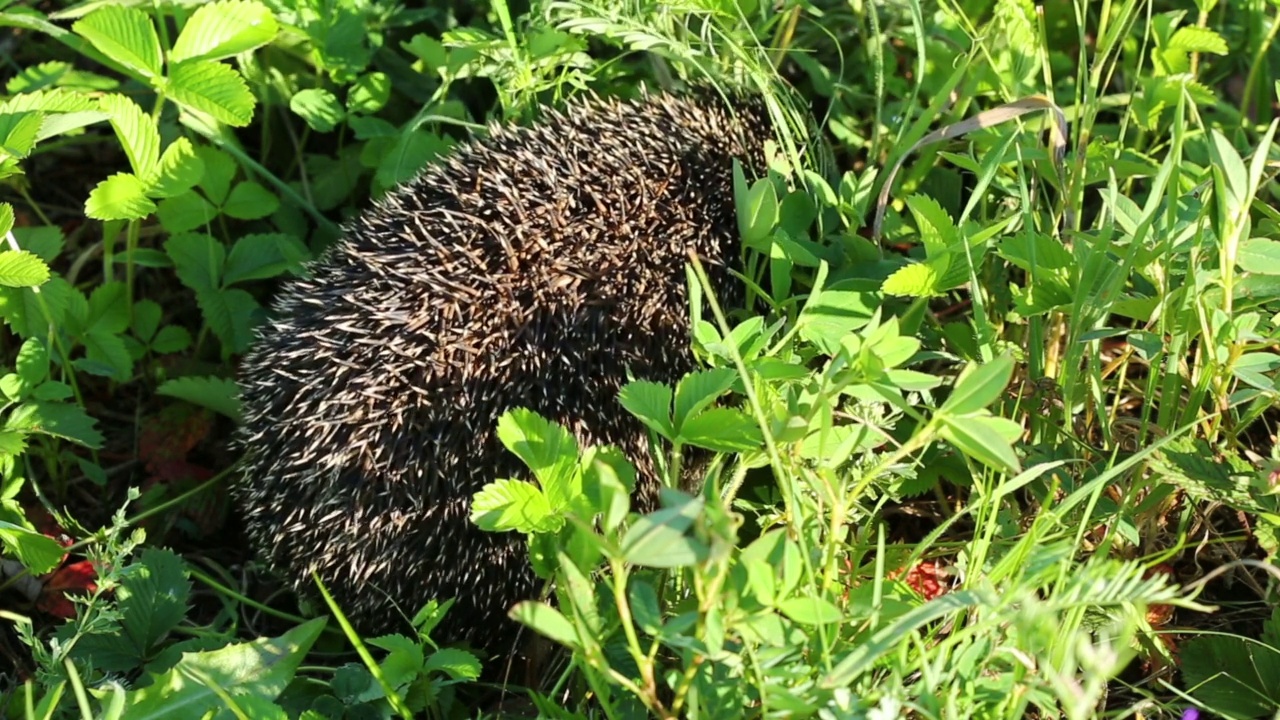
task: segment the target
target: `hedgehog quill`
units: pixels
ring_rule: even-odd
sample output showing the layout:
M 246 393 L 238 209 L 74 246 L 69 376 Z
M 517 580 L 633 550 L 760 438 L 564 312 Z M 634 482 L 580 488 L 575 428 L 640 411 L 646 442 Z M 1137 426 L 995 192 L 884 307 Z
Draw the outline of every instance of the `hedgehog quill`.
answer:
M 308 276 L 285 283 L 240 370 L 244 423 L 236 440 L 243 453 L 243 472 L 232 489 L 252 543 L 266 563 L 299 592 L 311 596 L 313 567 L 358 630 L 367 633 L 405 630 L 410 616 L 429 599 L 457 601 L 432 637 L 441 642 L 468 641 L 488 649 L 510 637 L 509 606 L 538 592 L 520 534 L 483 532 L 468 521 L 471 496 L 494 478 L 526 475 L 518 459 L 502 447 L 494 431 L 503 411 L 524 406 L 568 427 L 583 444 L 617 444 L 638 467 L 637 503 L 652 508 L 658 485 L 644 430 L 616 401 L 628 374 L 669 384 L 691 370 L 685 266 L 690 249 L 704 261 L 716 291 L 730 303 L 741 300 L 740 284 L 728 274 L 740 255 L 733 197 L 732 164 L 736 157 L 751 173 L 764 171 L 764 142 L 772 136 L 763 100 L 739 95 L 728 105 L 716 94 L 656 95 L 633 101 L 580 100 L 525 127 L 495 127 L 389 195 L 345 229 L 344 237 L 309 267 Z

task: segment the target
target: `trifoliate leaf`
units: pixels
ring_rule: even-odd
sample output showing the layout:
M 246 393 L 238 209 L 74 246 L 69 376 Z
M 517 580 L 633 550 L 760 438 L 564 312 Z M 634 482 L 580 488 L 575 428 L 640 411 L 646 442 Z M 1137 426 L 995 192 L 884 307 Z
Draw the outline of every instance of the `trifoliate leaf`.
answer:
M 330 131 L 345 119 L 345 112 L 334 94 L 324 89 L 313 88 L 301 90 L 290 99 L 290 109 L 305 120 L 310 128 L 318 132 L 325 133 Z
M 0 286 L 11 287 L 35 287 L 45 283 L 49 277 L 49 265 L 45 265 L 45 261 L 38 258 L 25 250 L 0 250 Z
M 828 354 L 833 356 L 839 352 L 841 340 L 850 333 L 868 324 L 882 300 L 873 293 L 844 290 L 824 290 L 818 297 L 804 307 L 798 320 L 799 332 L 803 338 Z
M 72 30 L 89 41 L 97 50 L 139 76 L 149 79 L 159 78 L 161 71 L 161 45 L 153 23 L 146 13 L 136 8 L 119 5 L 108 5 L 94 12 L 73 24 Z
M 108 114 L 110 122 L 126 153 L 136 176 L 140 178 L 149 178 L 158 163 L 159 157 L 160 138 L 155 121 L 148 115 L 131 99 L 121 94 L 108 94 L 99 99 L 100 108 Z
M 249 0 L 222 0 L 201 5 L 191 16 L 182 30 L 169 56 L 170 62 L 175 63 L 190 60 L 217 60 L 253 50 L 272 41 L 277 34 L 278 25 L 270 10 L 260 3 Z
M 99 183 L 90 194 L 85 206 L 85 212 L 89 217 L 100 220 L 134 220 L 143 218 L 156 210 L 155 204 L 146 197 L 146 185 L 134 175 L 127 173 L 118 173 Z
M 227 378 L 187 376 L 166 381 L 157 390 L 158 394 L 179 399 L 217 412 L 239 423 L 241 416 L 239 397 L 239 389 L 235 381 Z
M 152 351 L 158 354 L 169 354 L 183 351 L 192 344 L 192 338 L 188 330 L 184 327 L 176 325 L 168 325 L 159 330 L 150 344 Z
M 172 66 L 165 88 L 169 96 L 180 105 L 209 115 L 218 121 L 237 127 L 244 127 L 252 120 L 255 100 L 241 75 L 229 66 L 218 62 L 199 60 L 191 60 Z

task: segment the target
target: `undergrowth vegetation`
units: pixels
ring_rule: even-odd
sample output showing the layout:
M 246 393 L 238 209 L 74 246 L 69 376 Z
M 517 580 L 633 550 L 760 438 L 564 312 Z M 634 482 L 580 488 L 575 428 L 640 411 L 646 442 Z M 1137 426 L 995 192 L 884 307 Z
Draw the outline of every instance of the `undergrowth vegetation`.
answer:
M 1280 388 L 1280 213 L 1277 150 L 1280 7 L 1273 0 L 864 2 L 860 0 L 556 0 L 385 4 L 371 0 L 257 0 L 0 3 L 0 349 L 0 713 L 16 718 L 714 717 L 924 718 L 1273 717 L 1280 711 L 1280 455 L 1274 450 Z M 239 414 L 234 370 L 281 277 L 297 273 L 340 233 L 341 223 L 493 121 L 520 122 L 578 92 L 624 95 L 691 84 L 746 85 L 770 96 L 780 132 L 768 175 L 735 177 L 748 307 L 724 307 L 691 257 L 692 347 L 704 367 L 670 388 L 638 377 L 617 399 L 652 432 L 654 457 L 670 480 L 694 447 L 715 453 L 700 493 L 666 488 L 660 511 L 631 513 L 635 469 L 615 448 L 579 447 L 567 430 L 515 408 L 493 430 L 531 469 L 525 477 L 498 478 L 475 498 L 472 519 L 486 529 L 524 533 L 547 596 L 512 609 L 538 650 L 497 658 L 430 640 L 447 602 L 420 609 L 416 636 L 359 637 L 336 606 L 302 607 L 255 564 L 224 491 L 236 459 L 227 442 Z

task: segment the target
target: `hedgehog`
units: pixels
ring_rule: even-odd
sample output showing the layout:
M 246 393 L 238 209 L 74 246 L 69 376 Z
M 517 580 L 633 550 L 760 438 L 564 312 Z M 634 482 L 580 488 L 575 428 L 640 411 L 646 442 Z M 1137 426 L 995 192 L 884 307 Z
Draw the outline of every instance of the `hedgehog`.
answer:
M 495 430 L 503 412 L 525 407 L 569 428 L 583 445 L 614 444 L 637 465 L 636 508 L 653 509 L 660 485 L 645 428 L 618 404 L 619 389 L 631 378 L 671 383 L 695 368 L 689 344 L 686 267 L 691 250 L 706 267 L 713 289 L 730 305 L 741 302 L 742 284 L 731 276 L 741 256 L 733 196 L 734 159 L 750 174 L 762 172 L 771 128 L 765 102 L 754 94 L 722 95 L 708 90 L 678 95 L 657 93 L 630 100 L 581 98 L 524 126 L 492 127 L 484 138 L 467 142 L 347 224 L 341 238 L 308 266 L 306 273 L 283 284 L 240 369 L 243 421 L 237 436 L 243 467 L 232 489 L 248 538 L 265 564 L 302 596 L 313 595 L 313 569 L 358 631 L 376 633 L 410 629 L 407 618 L 431 599 L 456 601 L 431 636 L 437 641 L 492 648 L 510 637 L 509 607 L 539 594 L 522 535 L 482 531 L 469 520 L 473 494 L 497 478 L 527 476 L 519 460 L 499 443 Z

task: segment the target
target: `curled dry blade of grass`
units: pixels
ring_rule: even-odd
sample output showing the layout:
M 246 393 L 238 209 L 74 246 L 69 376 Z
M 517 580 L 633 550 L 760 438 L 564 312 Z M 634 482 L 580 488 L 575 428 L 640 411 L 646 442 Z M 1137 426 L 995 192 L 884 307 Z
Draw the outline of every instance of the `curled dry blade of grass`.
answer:
M 1044 95 L 1032 95 L 980 113 L 963 121 L 946 126 L 930 133 L 913 144 L 897 158 L 887 174 L 877 199 L 875 220 L 873 226 L 873 239 L 878 242 L 881 238 L 883 221 L 894 179 L 906 158 L 922 147 L 954 139 L 975 131 L 990 128 L 1033 112 L 1050 111 L 1053 115 L 1053 122 L 1049 125 L 1052 163 L 1062 179 L 1064 168 L 1063 163 L 1066 153 L 1068 128 L 1065 113 L 1059 106 Z M 1074 226 L 1074 213 L 1069 204 L 1065 209 L 1066 227 Z

